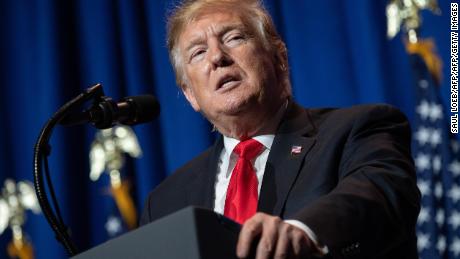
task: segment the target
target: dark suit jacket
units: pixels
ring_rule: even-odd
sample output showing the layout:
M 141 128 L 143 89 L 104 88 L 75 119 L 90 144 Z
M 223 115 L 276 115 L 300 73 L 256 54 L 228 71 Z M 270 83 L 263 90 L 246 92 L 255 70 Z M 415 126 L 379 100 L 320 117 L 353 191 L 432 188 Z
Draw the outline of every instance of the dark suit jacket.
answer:
M 330 251 L 329 257 L 341 258 L 417 258 L 415 226 L 419 210 L 420 195 L 416 185 L 414 167 L 410 152 L 410 128 L 404 115 L 396 109 L 386 105 L 365 105 L 342 109 L 303 109 L 294 103 L 290 105 L 277 131 L 267 162 L 259 199 L 258 210 L 287 219 L 297 219 L 311 228 Z M 219 155 L 223 147 L 223 142 L 221 137 L 213 146 L 178 170 L 150 193 L 140 223 L 144 224 L 190 205 L 213 208 L 215 180 Z M 302 146 L 301 154 L 291 154 L 292 146 Z

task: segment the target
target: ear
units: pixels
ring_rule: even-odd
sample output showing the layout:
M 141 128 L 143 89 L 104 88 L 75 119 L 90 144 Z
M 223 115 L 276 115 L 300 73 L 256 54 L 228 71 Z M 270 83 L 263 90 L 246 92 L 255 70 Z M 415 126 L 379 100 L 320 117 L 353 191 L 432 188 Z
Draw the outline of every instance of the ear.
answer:
M 192 88 L 186 85 L 182 85 L 181 88 L 183 93 L 188 101 L 191 105 L 193 109 L 197 112 L 198 112 L 201 110 L 200 107 L 197 102 L 195 96 L 194 92 Z

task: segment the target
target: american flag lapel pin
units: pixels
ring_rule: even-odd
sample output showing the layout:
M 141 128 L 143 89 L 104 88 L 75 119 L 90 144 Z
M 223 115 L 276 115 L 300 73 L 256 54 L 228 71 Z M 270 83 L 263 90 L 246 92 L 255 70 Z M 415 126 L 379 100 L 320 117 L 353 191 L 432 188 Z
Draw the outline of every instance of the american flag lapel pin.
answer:
M 301 153 L 302 151 L 302 146 L 293 145 L 291 148 L 291 155 L 296 155 Z

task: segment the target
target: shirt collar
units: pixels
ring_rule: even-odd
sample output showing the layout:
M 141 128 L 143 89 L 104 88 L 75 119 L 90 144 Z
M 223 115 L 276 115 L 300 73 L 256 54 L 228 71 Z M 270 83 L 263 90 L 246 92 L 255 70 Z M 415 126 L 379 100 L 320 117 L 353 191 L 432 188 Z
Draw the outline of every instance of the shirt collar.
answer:
M 270 134 L 266 135 L 262 135 L 256 136 L 252 138 L 263 144 L 266 149 L 270 150 L 271 147 L 275 136 L 274 134 Z M 240 143 L 240 140 L 225 136 L 223 136 L 225 150 L 227 154 L 231 154 L 236 146 L 236 145 Z

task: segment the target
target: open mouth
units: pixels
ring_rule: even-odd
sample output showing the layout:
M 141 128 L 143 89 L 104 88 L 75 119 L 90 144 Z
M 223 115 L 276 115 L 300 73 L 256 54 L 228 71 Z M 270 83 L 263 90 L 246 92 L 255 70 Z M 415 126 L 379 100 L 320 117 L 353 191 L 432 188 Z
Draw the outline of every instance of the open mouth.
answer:
M 228 90 L 238 85 L 241 81 L 241 77 L 237 75 L 229 75 L 222 77 L 218 82 L 216 89 L 217 90 Z

